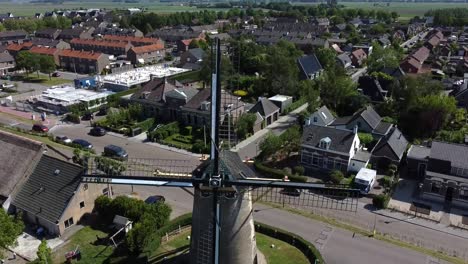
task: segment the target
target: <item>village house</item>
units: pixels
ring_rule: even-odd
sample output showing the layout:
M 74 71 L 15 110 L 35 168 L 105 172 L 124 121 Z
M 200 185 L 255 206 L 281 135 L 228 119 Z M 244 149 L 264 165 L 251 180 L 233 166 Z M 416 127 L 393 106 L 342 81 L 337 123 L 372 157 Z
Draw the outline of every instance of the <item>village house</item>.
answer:
M 309 116 L 305 121 L 305 126 L 309 125 L 326 126 L 331 125 L 336 118 L 335 118 L 331 112 L 326 106 L 322 106 Z
M 418 73 L 421 69 L 424 63 L 429 56 L 430 55 L 430 51 L 429 49 L 425 47 L 421 47 L 413 53 L 406 58 L 400 65 L 401 68 L 407 73 Z
M 155 63 L 160 61 L 164 59 L 165 55 L 165 52 L 164 45 L 160 44 L 150 44 L 152 45 L 139 46 L 130 48 L 127 53 L 127 59 L 131 61 L 134 64 L 142 64 Z
M 356 49 L 358 50 L 354 50 L 351 54 L 351 58 L 352 64 L 353 65 L 356 67 L 360 67 L 367 58 L 367 55 L 363 49 Z
M 94 31 L 94 27 L 87 28 L 77 27 L 75 28 L 67 29 L 63 29 L 60 33 L 58 37 L 58 39 L 64 40 L 64 41 L 68 42 L 75 38 L 82 39 L 92 39 L 92 34 Z
M 38 38 L 43 38 L 47 39 L 54 40 L 58 38 L 61 32 L 61 30 L 60 29 L 52 28 L 47 28 L 45 29 L 37 30 L 34 35 Z
M 27 33 L 25 31 L 21 30 L 17 30 L 15 31 L 6 31 L 0 32 L 0 44 L 10 44 L 14 42 L 15 42 L 19 43 L 24 41 L 27 37 Z
M 100 184 L 93 184 L 81 183 L 83 168 L 74 164 L 45 155 L 43 155 L 27 180 L 13 199 L 12 205 L 15 207 L 17 212 L 21 212 L 26 222 L 40 226 L 46 229 L 48 234 L 59 236 L 63 235 L 67 229 L 79 223 L 85 216 L 93 211 L 95 199 L 101 195 L 109 193 L 108 185 Z
M 71 48 L 70 44 L 62 40 L 58 40 L 42 38 L 39 38 L 35 37 L 37 38 L 32 38 L 31 41 L 32 45 L 35 46 L 44 47 L 62 49 L 71 49 Z
M 314 80 L 319 78 L 323 71 L 323 68 L 315 54 L 310 54 L 312 55 L 303 56 L 297 59 L 297 62 L 299 67 L 300 73 L 300 77 L 301 79 Z
M 60 67 L 68 71 L 87 74 L 100 74 L 104 68 L 106 68 L 109 64 L 109 59 L 108 55 L 101 53 L 84 51 L 70 50 L 61 50 L 59 53 L 59 59 Z
M 111 41 L 105 40 L 83 39 L 73 38 L 70 42 L 71 48 L 75 50 L 79 50 L 97 52 L 118 56 L 122 55 L 126 55 L 128 51 L 132 46 L 129 42 Z
M 449 143 L 437 141 L 433 141 L 430 147 L 425 147 L 413 145 L 408 152 L 407 158 L 409 175 L 418 178 L 423 177 L 423 182 L 420 186 L 420 197 L 430 201 L 442 203 L 447 203 L 454 207 L 468 208 L 468 146 L 460 144 Z
M 14 69 L 16 65 L 15 59 L 7 52 L 1 52 L 0 55 L 0 77 L 8 74 L 10 70 Z
M 203 60 L 205 56 L 205 52 L 203 49 L 199 48 L 194 48 L 196 49 L 190 49 L 187 51 L 181 54 L 180 59 L 180 66 L 185 69 L 198 70 L 202 68 L 202 66 Z
M 104 40 L 113 41 L 128 42 L 132 44 L 132 45 L 136 47 L 141 46 L 151 45 L 155 44 L 164 45 L 163 41 L 157 38 L 145 37 L 132 36 L 112 35 L 106 35 L 102 36 L 103 41 Z
M 253 107 L 249 109 L 249 112 L 255 114 L 259 117 L 261 117 L 262 118 L 257 118 L 257 120 L 254 125 L 254 132 L 256 132 L 260 130 L 278 120 L 280 112 L 280 107 L 279 107 L 269 100 L 265 98 L 262 98 L 258 100 L 258 101 Z
M 57 66 L 60 65 L 59 56 L 59 54 L 61 50 L 55 48 L 51 48 L 34 46 L 29 49 L 29 51 L 30 53 L 42 55 L 51 56 L 54 60 L 54 61 Z
M 308 169 L 329 171 L 332 170 L 338 170 L 346 174 L 348 172 L 356 172 L 367 166 L 370 157 L 370 153 L 363 151 L 360 142 L 357 132 L 357 127 L 352 130 L 334 128 L 325 126 L 310 125 L 304 127 L 301 146 L 301 164 Z

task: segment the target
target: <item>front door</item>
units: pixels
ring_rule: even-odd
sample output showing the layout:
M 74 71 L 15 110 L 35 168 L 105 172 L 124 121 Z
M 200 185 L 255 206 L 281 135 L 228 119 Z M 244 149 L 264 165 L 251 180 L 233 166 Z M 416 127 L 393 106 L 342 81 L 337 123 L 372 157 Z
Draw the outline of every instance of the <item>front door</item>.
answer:
M 451 202 L 452 200 L 454 188 L 452 187 L 447 187 L 446 193 L 445 200 Z

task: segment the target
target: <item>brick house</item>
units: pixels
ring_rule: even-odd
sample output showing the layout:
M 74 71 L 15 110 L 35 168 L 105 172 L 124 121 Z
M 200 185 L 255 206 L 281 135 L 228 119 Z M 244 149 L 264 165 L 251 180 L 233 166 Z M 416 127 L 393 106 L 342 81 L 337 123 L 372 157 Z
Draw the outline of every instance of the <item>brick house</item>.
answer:
M 180 66 L 183 68 L 188 69 L 197 70 L 201 69 L 203 61 L 204 58 L 206 53 L 203 49 L 199 48 L 194 48 L 196 49 L 190 49 L 187 51 L 181 54 L 180 59 Z
M 61 49 L 71 49 L 71 48 L 70 44 L 62 40 L 57 40 L 41 38 L 33 38 L 32 37 L 31 42 L 33 45 L 34 46 L 47 47 Z
M 409 151 L 407 159 L 408 163 L 408 172 L 424 177 L 423 183 L 420 187 L 420 197 L 430 201 L 443 203 L 466 209 L 468 208 L 468 146 L 460 144 L 449 143 L 437 141 L 433 141 L 431 147 L 427 148 L 416 146 L 412 146 Z
M 303 56 L 297 59 L 297 61 L 299 68 L 300 74 L 300 78 L 303 79 L 313 80 L 318 79 L 323 71 L 323 68 L 315 54 L 312 54 L 307 56 Z
M 49 56 L 53 57 L 54 61 L 56 65 L 60 65 L 59 58 L 59 56 L 60 50 L 55 48 L 40 47 L 34 46 L 28 51 L 34 54 L 37 54 Z
M 280 113 L 280 108 L 269 100 L 265 98 L 261 98 L 250 110 L 249 108 L 249 112 L 261 117 L 262 122 L 260 124 L 256 122 L 254 126 L 255 126 L 254 131 L 255 132 L 269 125 L 278 120 Z
M 309 169 L 330 171 L 331 170 L 338 170 L 344 173 L 351 171 L 355 172 L 362 168 L 366 167 L 370 157 L 370 153 L 361 150 L 360 140 L 357 134 L 357 128 L 351 131 L 344 129 L 336 129 L 332 127 L 311 125 L 304 127 L 301 146 L 301 164 L 305 167 Z
M 61 31 L 58 37 L 58 39 L 60 39 L 68 42 L 74 38 L 85 39 L 91 39 L 93 33 L 95 29 L 94 27 L 86 28 L 77 27 L 75 28 L 69 29 L 65 29 Z
M 133 47 L 129 42 L 119 41 L 100 40 L 90 39 L 83 39 L 73 38 L 70 42 L 71 48 L 75 50 L 93 51 L 117 56 L 122 55 L 126 55 L 129 49 Z
M 22 51 L 27 50 L 28 50 L 32 47 L 32 43 L 30 42 L 24 42 L 19 44 L 15 43 L 9 44 L 6 49 L 12 56 L 16 58 L 17 54 Z
M 130 48 L 127 53 L 127 58 L 134 64 L 140 64 L 155 63 L 160 61 L 164 59 L 165 55 L 165 52 L 164 45 L 160 44 L 150 44 L 152 45 L 148 45 L 135 47 Z
M 411 55 L 407 56 L 405 60 L 401 63 L 400 67 L 407 73 L 418 73 L 422 67 L 422 66 L 428 57 L 429 57 L 430 51 L 429 49 L 425 47 L 421 47 L 413 53 Z
M 360 67 L 367 58 L 367 56 L 366 52 L 362 49 L 356 49 L 358 50 L 354 50 L 351 54 L 351 58 L 352 64 L 356 67 Z
M 107 55 L 101 53 L 93 52 L 82 51 L 70 50 L 61 50 L 59 53 L 59 59 L 60 67 L 68 71 L 80 73 L 90 74 L 97 73 L 101 73 L 104 68 L 109 65 L 109 59 Z
M 17 212 L 22 212 L 26 222 L 44 227 L 50 235 L 62 236 L 66 230 L 79 222 L 86 214 L 91 213 L 94 207 L 94 201 L 98 196 L 109 193 L 107 185 L 101 184 L 93 184 L 81 183 L 81 177 L 83 170 L 80 166 L 45 155 L 43 155 L 28 179 L 15 196 L 12 203 Z
M 25 31 L 21 30 L 16 30 L 14 31 L 6 31 L 0 32 L 0 44 L 9 44 L 15 42 L 21 42 L 25 40 L 28 34 Z

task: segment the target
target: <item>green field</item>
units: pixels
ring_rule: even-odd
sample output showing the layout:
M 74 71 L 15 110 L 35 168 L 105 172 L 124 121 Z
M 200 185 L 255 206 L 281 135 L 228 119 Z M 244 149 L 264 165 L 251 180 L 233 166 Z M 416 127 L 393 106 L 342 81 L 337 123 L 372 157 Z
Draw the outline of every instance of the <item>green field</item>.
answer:
M 41 3 L 39 4 L 23 3 L 0 2 L 0 13 L 10 12 L 17 16 L 30 16 L 36 13 L 43 13 L 47 11 L 70 9 L 83 9 L 92 8 L 115 9 L 123 9 L 132 7 L 135 8 L 145 8 L 148 12 L 161 13 L 168 13 L 188 11 L 199 11 L 205 9 L 199 9 L 195 7 L 186 6 L 182 6 L 179 4 L 174 4 L 174 5 L 156 2 L 152 3 L 147 2 L 145 3 L 117 3 L 109 1 L 93 2 L 82 1 L 76 2 L 65 2 L 62 4 L 53 4 Z M 210 9 L 208 10 L 218 11 L 223 9 Z

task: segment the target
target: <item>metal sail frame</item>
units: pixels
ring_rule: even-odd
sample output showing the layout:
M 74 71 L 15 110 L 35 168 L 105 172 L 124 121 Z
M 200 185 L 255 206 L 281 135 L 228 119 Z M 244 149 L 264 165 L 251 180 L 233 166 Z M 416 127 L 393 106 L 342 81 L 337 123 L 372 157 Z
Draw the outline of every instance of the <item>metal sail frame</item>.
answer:
M 236 191 L 236 186 L 243 187 L 249 187 L 247 191 L 251 191 L 254 202 L 260 201 L 298 206 L 305 208 L 312 207 L 351 211 L 357 211 L 357 198 L 360 194 L 359 190 L 342 185 L 334 185 L 322 183 L 301 183 L 285 181 L 280 179 L 248 178 L 238 179 L 231 177 L 220 171 L 222 157 L 220 157 L 220 146 L 221 94 L 221 47 L 219 38 L 215 38 L 211 48 L 212 60 L 211 86 L 210 159 L 211 166 L 203 176 L 198 177 L 194 175 L 202 173 L 193 170 L 196 165 L 188 161 L 155 159 L 130 159 L 126 161 L 116 162 L 103 166 L 99 161 L 92 157 L 86 159 L 82 181 L 88 183 L 138 185 L 172 187 L 203 187 L 203 191 L 213 192 L 213 229 L 213 247 L 212 264 L 218 264 L 220 260 L 219 249 L 220 227 L 220 204 L 218 198 L 218 193 Z M 229 126 L 232 118 L 228 116 Z M 297 194 L 297 190 L 303 191 Z

